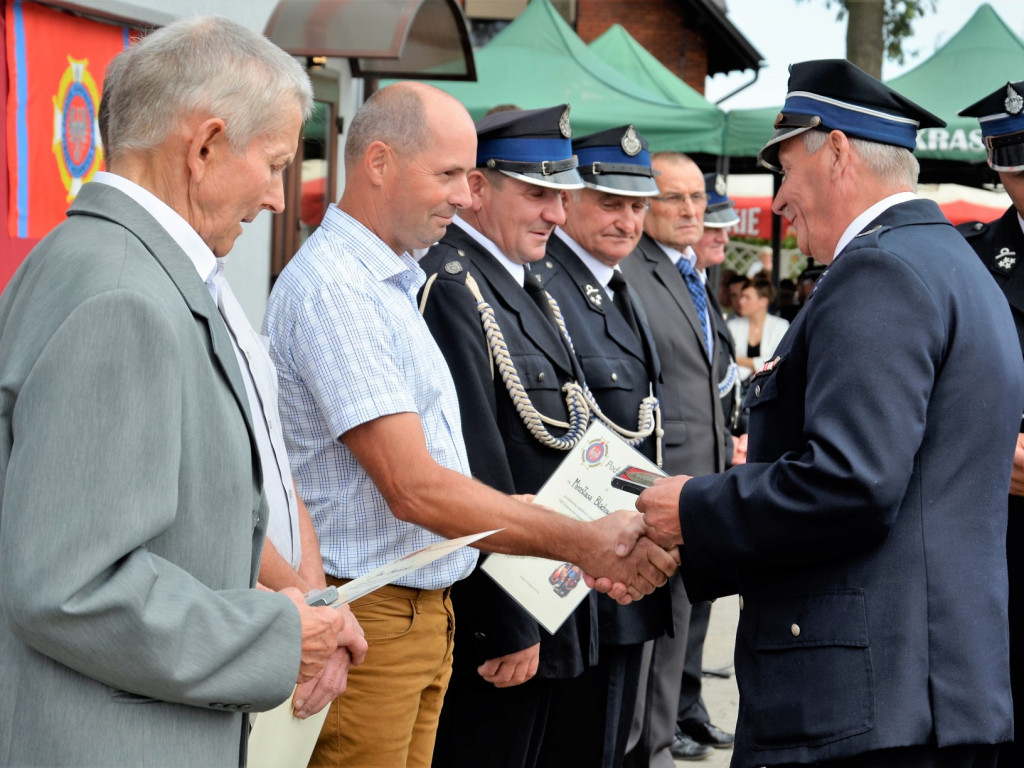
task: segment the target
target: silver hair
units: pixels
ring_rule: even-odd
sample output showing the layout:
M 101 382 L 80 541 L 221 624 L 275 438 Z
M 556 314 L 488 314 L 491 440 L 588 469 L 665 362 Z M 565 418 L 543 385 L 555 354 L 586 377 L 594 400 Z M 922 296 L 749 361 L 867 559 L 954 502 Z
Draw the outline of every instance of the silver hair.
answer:
M 908 186 L 911 191 L 916 191 L 919 172 L 919 163 L 911 151 L 902 147 L 870 141 L 848 136 L 851 145 L 867 166 L 868 170 L 889 186 L 897 187 Z M 801 134 L 807 154 L 814 154 L 825 144 L 828 133 L 820 130 L 810 130 Z
M 353 171 L 361 160 L 370 144 L 376 141 L 382 141 L 400 155 L 416 155 L 427 147 L 431 135 L 427 121 L 422 96 L 413 83 L 396 83 L 379 90 L 363 103 L 349 126 L 344 152 L 346 175 Z
M 109 66 L 105 77 L 99 120 L 102 139 L 109 160 L 123 152 L 150 151 L 161 145 L 185 116 L 202 115 L 223 118 L 231 148 L 243 151 L 255 138 L 283 130 L 293 105 L 299 108 L 305 121 L 312 111 L 313 95 L 309 77 L 299 62 L 264 37 L 220 16 L 201 16 L 178 21 L 155 31 L 116 56 Z

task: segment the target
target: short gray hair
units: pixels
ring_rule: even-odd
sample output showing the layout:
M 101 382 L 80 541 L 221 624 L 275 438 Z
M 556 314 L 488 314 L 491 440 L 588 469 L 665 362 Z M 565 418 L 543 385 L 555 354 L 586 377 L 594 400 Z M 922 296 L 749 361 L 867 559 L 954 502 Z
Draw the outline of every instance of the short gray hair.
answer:
M 870 141 L 848 136 L 851 145 L 862 159 L 869 170 L 887 185 L 895 187 L 908 186 L 912 191 L 916 191 L 919 172 L 919 163 L 911 151 L 902 147 Z M 803 133 L 802 137 L 807 154 L 815 154 L 825 143 L 829 133 L 819 130 L 810 130 Z
M 430 141 L 430 130 L 427 122 L 423 100 L 414 83 L 395 83 L 372 94 L 360 108 L 350 124 L 345 145 L 345 160 L 346 174 L 350 173 L 360 161 L 371 143 L 381 140 L 400 155 L 415 155 L 424 150 Z
M 231 148 L 243 151 L 256 137 L 277 132 L 285 126 L 291 105 L 298 106 L 305 121 L 313 107 L 312 87 L 307 73 L 294 58 L 260 35 L 220 16 L 202 16 L 178 21 L 155 31 L 116 56 L 106 71 L 99 117 L 101 136 L 109 160 L 123 152 L 151 150 L 161 145 L 184 117 L 199 114 L 223 118 Z

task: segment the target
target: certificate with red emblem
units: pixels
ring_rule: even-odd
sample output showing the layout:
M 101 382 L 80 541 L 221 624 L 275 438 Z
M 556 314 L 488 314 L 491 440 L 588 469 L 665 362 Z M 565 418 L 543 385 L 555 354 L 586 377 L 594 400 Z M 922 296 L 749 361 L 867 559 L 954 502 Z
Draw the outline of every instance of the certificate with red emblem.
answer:
M 578 444 L 569 451 L 559 467 L 536 494 L 535 502 L 580 520 L 593 521 L 620 509 L 635 510 L 636 493 L 655 478 L 665 476 L 664 472 L 599 421 L 594 421 Z M 498 554 L 490 554 L 480 567 L 553 635 L 591 590 L 583 581 L 581 568 L 572 563 L 541 558 Z

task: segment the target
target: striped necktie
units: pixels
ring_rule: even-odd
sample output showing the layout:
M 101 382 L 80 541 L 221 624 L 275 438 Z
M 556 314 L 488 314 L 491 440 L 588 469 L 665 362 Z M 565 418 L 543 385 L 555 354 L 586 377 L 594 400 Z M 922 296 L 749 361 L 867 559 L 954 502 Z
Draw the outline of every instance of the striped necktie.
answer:
M 701 324 L 703 344 L 706 352 L 709 352 L 709 323 L 710 319 L 708 313 L 707 298 L 703 282 L 691 263 L 684 257 L 676 261 L 676 267 L 684 279 L 694 304 Z

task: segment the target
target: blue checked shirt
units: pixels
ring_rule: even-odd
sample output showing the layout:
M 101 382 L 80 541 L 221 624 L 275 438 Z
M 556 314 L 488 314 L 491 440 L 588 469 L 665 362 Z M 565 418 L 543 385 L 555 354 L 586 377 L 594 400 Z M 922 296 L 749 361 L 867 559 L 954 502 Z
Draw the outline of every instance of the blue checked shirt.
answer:
M 289 453 L 298 486 L 319 535 L 325 571 L 336 578 L 354 578 L 427 545 L 444 539 L 418 526 L 397 520 L 361 465 L 338 438 L 352 428 L 390 414 L 412 412 L 420 415 L 429 453 L 440 465 L 469 475 L 455 388 L 444 358 L 419 314 L 415 297 L 426 276 L 408 254 L 399 256 L 366 228 L 332 204 L 320 226 L 282 272 L 269 299 L 265 323 L 280 381 L 280 409 Z M 465 547 L 397 582 L 406 587 L 441 589 L 470 574 L 477 560 L 477 550 Z

